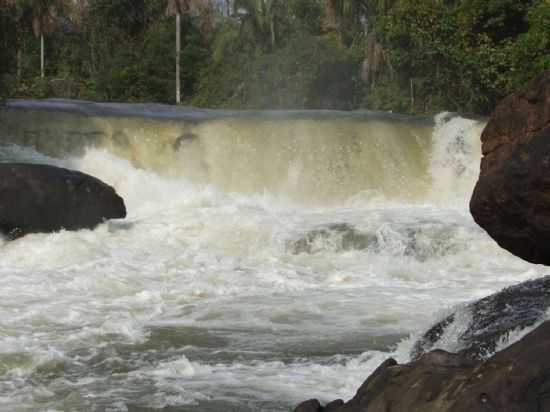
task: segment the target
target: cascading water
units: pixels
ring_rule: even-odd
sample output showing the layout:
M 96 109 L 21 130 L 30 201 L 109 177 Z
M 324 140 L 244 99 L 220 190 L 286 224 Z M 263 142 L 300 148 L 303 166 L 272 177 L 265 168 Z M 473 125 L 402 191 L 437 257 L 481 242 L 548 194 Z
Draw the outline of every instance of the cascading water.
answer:
M 180 411 L 289 411 L 298 402 L 311 397 L 327 400 L 351 397 L 364 379 L 389 355 L 406 362 L 414 337 L 452 306 L 493 292 L 504 286 L 543 274 L 543 269 L 523 262 L 498 248 L 471 220 L 466 206 L 478 172 L 480 155 L 479 138 L 484 122 L 441 113 L 434 120 L 375 113 L 303 112 L 235 112 L 57 101 L 12 101 L 0 111 L 0 160 L 49 163 L 81 170 L 110 183 L 126 199 L 128 219 L 108 222 L 94 230 L 29 235 L 12 242 L 0 241 L 0 411 L 52 410 L 146 411 L 168 407 Z

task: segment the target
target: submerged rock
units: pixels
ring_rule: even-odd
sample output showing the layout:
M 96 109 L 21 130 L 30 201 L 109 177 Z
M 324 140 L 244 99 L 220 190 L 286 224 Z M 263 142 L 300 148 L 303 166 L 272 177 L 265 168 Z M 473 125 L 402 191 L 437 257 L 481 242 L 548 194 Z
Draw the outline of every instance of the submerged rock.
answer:
M 547 71 L 528 85 L 524 91 L 510 95 L 499 103 L 492 115 L 481 137 L 483 155 L 480 176 L 470 202 L 470 210 L 475 220 L 501 247 L 530 262 L 550 265 L 550 71 Z
M 424 221 L 417 225 L 410 225 L 398 223 L 391 228 L 382 228 L 360 229 L 348 223 L 335 223 L 320 225 L 300 234 L 286 242 L 286 249 L 289 253 L 296 254 L 306 253 L 307 254 L 324 253 L 328 251 L 337 253 L 351 251 L 366 251 L 376 254 L 389 253 L 398 256 L 407 256 L 422 261 L 447 255 L 453 253 L 458 253 L 464 246 L 464 242 L 461 241 L 459 232 L 461 228 L 457 225 L 434 221 Z
M 296 239 L 291 240 L 287 242 L 287 249 L 293 254 L 307 253 L 310 254 L 320 251 L 324 251 L 326 248 L 324 244 L 329 242 L 335 251 L 364 250 L 376 244 L 377 240 L 376 234 L 363 232 L 359 231 L 351 225 L 346 223 L 334 223 L 317 227 L 303 234 Z
M 445 334 L 452 326 L 454 322 L 459 322 L 467 320 L 467 324 L 454 328 L 459 331 L 458 335 L 453 337 L 453 341 L 465 356 L 472 358 L 482 358 L 493 353 L 502 339 L 506 339 L 510 332 L 527 328 L 543 320 L 547 310 L 550 306 L 550 275 L 506 288 L 494 294 L 474 302 L 448 316 L 429 329 L 416 343 L 411 355 L 412 359 L 416 359 L 438 345 Z
M 12 239 L 28 233 L 58 231 L 62 229 L 75 230 L 86 228 L 93 228 L 107 219 L 126 217 L 126 209 L 123 200 L 112 187 L 89 175 L 79 172 L 47 165 L 12 163 L 0 163 L 0 232 Z
M 550 322 L 545 322 L 518 342 L 485 361 L 471 359 L 463 354 L 454 354 L 439 350 L 433 351 L 408 364 L 399 365 L 392 359 L 385 360 L 363 384 L 350 401 L 329 412 L 436 412 L 480 412 L 484 411 L 505 412 L 543 411 L 550 410 L 550 358 L 547 353 L 550 342 Z M 315 409 L 306 409 L 302 403 L 295 411 L 315 411 Z M 319 406 L 315 412 L 327 412 L 325 408 Z M 308 405 L 315 406 L 315 401 L 310 400 Z

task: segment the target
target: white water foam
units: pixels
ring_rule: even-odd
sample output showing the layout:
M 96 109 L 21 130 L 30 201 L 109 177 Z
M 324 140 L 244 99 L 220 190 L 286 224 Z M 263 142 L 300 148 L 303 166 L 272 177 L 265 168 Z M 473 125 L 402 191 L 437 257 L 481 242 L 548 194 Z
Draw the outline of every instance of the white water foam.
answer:
M 432 149 L 430 159 L 430 172 L 433 181 L 430 199 L 439 203 L 444 202 L 447 206 L 452 205 L 463 209 L 467 208 L 467 204 L 474 184 L 479 176 L 479 169 L 481 154 L 480 135 L 486 123 L 480 121 L 467 119 L 448 113 L 441 113 L 435 117 L 435 127 L 433 135 Z
M 88 149 L 83 156 L 62 159 L 46 158 L 28 149 L 11 146 L 2 159 L 36 160 L 82 170 L 110 183 L 125 198 L 129 213 L 127 220 L 107 222 L 94 230 L 31 235 L 0 245 L 0 410 L 127 410 L 131 405 L 154 408 L 189 405 L 190 410 L 219 410 L 228 405 L 241 410 L 284 411 L 301 400 L 315 396 L 325 401 L 337 398 L 349 399 L 368 375 L 389 355 L 404 363 L 417 335 L 455 305 L 487 295 L 507 285 L 546 274 L 546 269 L 523 262 L 502 250 L 475 225 L 464 206 L 474 183 L 479 160 L 473 138 L 479 126 L 466 119 L 438 117 L 430 165 L 434 189 L 421 203 L 386 201 L 382 195 L 360 194 L 340 206 L 307 207 L 267 192 L 255 194 L 226 193 L 209 184 L 193 184 L 181 176 L 165 177 L 137 167 L 103 149 Z M 312 239 L 308 250 L 294 247 L 303 239 Z M 450 330 L 445 348 L 452 349 L 452 334 Z

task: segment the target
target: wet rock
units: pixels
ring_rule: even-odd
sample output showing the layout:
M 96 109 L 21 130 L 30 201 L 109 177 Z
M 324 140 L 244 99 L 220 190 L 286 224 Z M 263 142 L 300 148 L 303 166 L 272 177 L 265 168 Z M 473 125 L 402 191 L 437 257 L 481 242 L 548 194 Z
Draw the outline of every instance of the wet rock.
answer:
M 366 249 L 370 246 L 376 244 L 377 238 L 375 234 L 362 232 L 347 223 L 335 223 L 333 224 L 323 225 L 309 231 L 301 236 L 297 239 L 287 242 L 287 250 L 294 254 L 307 253 L 309 254 L 314 253 L 319 249 L 323 250 L 323 243 L 332 243 L 335 251 L 362 250 Z
M 123 199 L 117 195 L 114 189 L 96 178 L 83 173 L 47 165 L 12 163 L 0 163 L 0 232 L 12 239 L 32 232 L 54 232 L 62 229 L 75 230 L 86 228 L 93 228 L 107 219 L 123 218 L 127 215 Z
M 294 412 L 335 412 L 339 410 L 344 405 L 344 401 L 340 399 L 335 400 L 329 403 L 323 408 L 320 403 L 317 399 L 310 399 L 310 400 L 303 402 L 297 406 L 294 410 Z
M 310 399 L 298 405 L 294 410 L 294 412 L 323 412 L 323 408 L 321 406 L 320 402 L 316 399 Z
M 545 322 L 518 342 L 485 361 L 472 359 L 460 354 L 454 354 L 439 350 L 433 351 L 408 364 L 399 365 L 392 359 L 386 360 L 365 382 L 351 400 L 332 412 L 443 412 L 479 412 L 488 411 L 509 412 L 542 411 L 550 410 L 550 358 L 547 353 L 550 342 L 550 322 Z
M 501 247 L 530 262 L 550 265 L 550 71 L 547 71 L 528 85 L 523 91 L 509 96 L 500 102 L 493 113 L 481 137 L 483 155 L 480 176 L 470 202 L 470 210 L 475 220 Z
M 192 133 L 185 133 L 177 138 L 173 143 L 172 146 L 175 152 L 179 150 L 186 145 L 196 141 L 199 137 L 196 134 Z
M 323 412 L 334 412 L 344 405 L 344 401 L 340 399 L 338 399 L 333 401 L 328 404 L 323 408 Z
M 461 332 L 452 338 L 465 356 L 472 358 L 483 358 L 494 352 L 501 339 L 506 339 L 510 332 L 532 326 L 543 320 L 546 312 L 550 305 L 550 275 L 540 278 L 524 282 L 504 289 L 494 294 L 469 304 L 448 316 L 429 329 L 416 343 L 411 355 L 411 359 L 416 359 L 438 345 L 447 330 L 452 327 L 454 322 L 460 322 L 466 319 L 470 322 L 466 325 L 461 325 L 455 329 Z
M 406 256 L 411 257 L 419 261 L 423 261 L 459 252 L 464 246 L 464 242 L 458 240 L 458 233 L 461 228 L 457 225 L 449 224 L 445 222 L 428 221 L 412 227 L 398 222 L 393 228 L 379 228 L 367 230 L 361 230 L 348 223 L 336 223 L 320 225 L 286 242 L 286 249 L 293 254 L 311 254 L 328 252 L 366 251 L 377 254 L 390 253 L 399 256 Z
M 457 395 L 451 412 L 495 411 L 504 412 L 546 411 L 550 410 L 550 358 L 548 354 L 548 348 L 550 344 L 550 322 L 545 322 L 519 342 L 500 352 L 473 370 L 468 382 Z

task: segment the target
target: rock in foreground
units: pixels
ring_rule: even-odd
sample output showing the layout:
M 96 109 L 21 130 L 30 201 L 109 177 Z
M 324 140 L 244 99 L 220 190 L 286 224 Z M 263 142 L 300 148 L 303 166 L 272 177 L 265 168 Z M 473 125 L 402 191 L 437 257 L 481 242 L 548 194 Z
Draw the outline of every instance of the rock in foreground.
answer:
M 550 358 L 547 351 L 550 346 L 550 322 L 545 322 L 517 343 L 498 353 L 486 361 L 474 360 L 462 354 L 453 354 L 438 350 L 426 354 L 417 360 L 408 364 L 399 365 L 392 359 L 386 360 L 364 383 L 353 398 L 347 403 L 336 408 L 331 408 L 330 412 L 425 412 L 503 412 L 550 411 Z M 311 412 L 328 412 L 325 408 L 311 400 L 306 404 L 299 405 L 296 411 Z
M 550 265 L 550 72 L 549 70 L 528 85 L 524 91 L 509 96 L 500 102 L 493 113 L 481 137 L 483 155 L 480 176 L 470 202 L 470 210 L 475 220 L 501 247 L 530 262 Z
M 500 341 L 515 330 L 521 330 L 535 325 L 545 319 L 545 315 L 550 307 L 550 276 L 545 276 L 508 287 L 498 292 L 462 307 L 433 326 L 417 341 L 410 357 L 415 360 L 425 353 L 435 348 L 445 336 L 449 329 L 452 333 L 455 346 L 466 356 L 475 359 L 481 359 L 495 352 Z M 453 328 L 455 321 L 457 325 Z
M 62 229 L 75 230 L 86 228 L 93 228 L 107 219 L 126 217 L 126 210 L 123 199 L 118 195 L 113 188 L 96 178 L 83 173 L 47 165 L 11 163 L 0 163 L 0 232 L 9 237 L 14 238 L 33 232 L 54 232 Z

